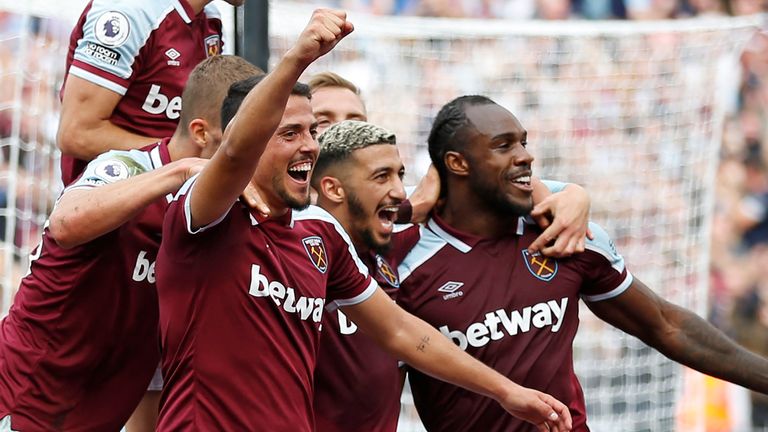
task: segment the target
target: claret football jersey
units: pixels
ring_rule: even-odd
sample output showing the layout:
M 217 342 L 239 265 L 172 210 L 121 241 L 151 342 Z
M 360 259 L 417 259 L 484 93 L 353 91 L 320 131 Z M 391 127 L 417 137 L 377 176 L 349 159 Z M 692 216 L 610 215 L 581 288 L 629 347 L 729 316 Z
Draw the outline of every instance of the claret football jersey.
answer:
M 238 201 L 222 219 L 194 232 L 189 223 L 189 190 L 194 187 L 194 177 L 180 191 L 166 214 L 157 268 L 162 340 L 164 385 L 158 430 L 253 430 L 297 432 L 314 430 L 313 399 L 313 378 L 320 336 L 323 331 L 322 314 L 327 303 L 340 306 L 361 303 L 376 291 L 377 285 L 357 256 L 348 236 L 330 214 L 317 207 L 264 220 Z
M 158 307 L 155 286 L 154 264 L 167 199 L 163 197 L 119 228 L 85 244 L 68 249 L 60 247 L 45 228 L 41 243 L 33 254 L 29 273 L 23 278 L 9 313 L 0 325 L 0 418 L 10 414 L 12 430 L 116 431 L 122 427 L 143 395 L 159 361 Z M 141 150 L 108 152 L 91 162 L 80 179 L 67 189 L 91 188 L 115 182 L 159 167 L 170 161 L 165 141 Z
M 527 247 L 542 231 L 522 217 L 508 235 L 489 239 L 476 237 L 453 229 L 437 218 L 432 218 L 421 230 L 421 239 L 399 266 L 401 283 L 398 302 L 403 308 L 428 322 L 462 349 L 519 384 L 548 393 L 567 405 L 573 418 L 574 431 L 587 431 L 584 395 L 573 369 L 573 341 L 579 324 L 578 301 L 602 301 L 619 295 L 631 285 L 632 277 L 605 231 L 597 225 L 589 224 L 596 240 L 588 240 L 585 252 L 563 259 L 528 254 Z M 429 431 L 536 431 L 535 427 L 506 413 L 496 401 L 432 378 L 413 369 L 409 369 L 409 380 L 420 417 Z
M 209 56 L 219 54 L 222 47 L 221 37 L 222 25 L 220 15 L 212 3 L 196 16 L 187 0 L 93 0 L 87 5 L 71 35 L 66 65 L 67 75 L 71 74 L 117 93 L 122 96 L 109 121 L 131 132 L 150 137 L 172 136 L 178 122 L 182 105 L 181 96 L 188 77 L 194 67 Z M 65 185 L 70 184 L 82 171 L 87 162 L 62 155 L 62 176 Z
M 374 341 L 360 331 L 341 309 L 331 307 L 326 309 L 315 377 L 315 415 L 317 432 L 339 432 L 356 431 L 379 432 L 396 432 L 400 407 L 401 386 L 398 360 L 378 346 Z M 397 269 L 403 250 L 409 250 L 418 240 L 418 227 L 404 225 L 396 227 L 390 250 L 381 254 L 370 251 L 359 254 L 369 272 L 392 299 L 396 299 L 400 284 Z

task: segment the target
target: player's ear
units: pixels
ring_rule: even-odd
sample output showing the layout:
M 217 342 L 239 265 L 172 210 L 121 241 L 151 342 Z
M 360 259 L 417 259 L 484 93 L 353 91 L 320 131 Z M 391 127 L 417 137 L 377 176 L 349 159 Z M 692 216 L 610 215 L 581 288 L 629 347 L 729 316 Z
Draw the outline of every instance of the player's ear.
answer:
M 469 165 L 467 160 L 464 155 L 458 152 L 454 151 L 447 151 L 444 156 L 444 160 L 447 171 L 453 174 L 461 176 L 465 176 L 469 174 Z
M 210 138 L 207 133 L 208 129 L 208 124 L 206 120 L 200 118 L 196 118 L 191 121 L 188 126 L 188 133 L 191 138 L 201 149 L 205 149 L 206 146 L 210 144 Z
M 319 189 L 318 193 L 324 197 L 325 199 L 337 204 L 341 204 L 345 199 L 345 192 L 339 179 L 331 176 L 323 176 L 319 183 Z

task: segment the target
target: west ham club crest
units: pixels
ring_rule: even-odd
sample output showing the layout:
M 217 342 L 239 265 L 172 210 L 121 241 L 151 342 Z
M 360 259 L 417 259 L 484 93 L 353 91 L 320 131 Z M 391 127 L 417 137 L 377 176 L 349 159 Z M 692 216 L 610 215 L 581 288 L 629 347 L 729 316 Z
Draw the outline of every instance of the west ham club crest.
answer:
M 325 273 L 327 269 L 327 257 L 322 238 L 318 236 L 313 236 L 302 239 L 302 242 L 310 260 L 313 264 L 321 273 Z
M 394 288 L 399 288 L 399 279 L 397 273 L 392 268 L 381 256 L 377 254 L 376 257 L 376 262 L 379 275 L 385 280 Z
M 558 268 L 558 264 L 556 260 L 542 255 L 532 255 L 526 250 L 521 250 L 527 267 L 531 274 L 532 274 L 537 278 L 543 281 L 547 282 L 553 279 L 557 272 Z
M 208 37 L 204 40 L 206 49 L 207 57 L 211 57 L 217 55 L 221 53 L 221 43 L 219 35 L 213 35 Z

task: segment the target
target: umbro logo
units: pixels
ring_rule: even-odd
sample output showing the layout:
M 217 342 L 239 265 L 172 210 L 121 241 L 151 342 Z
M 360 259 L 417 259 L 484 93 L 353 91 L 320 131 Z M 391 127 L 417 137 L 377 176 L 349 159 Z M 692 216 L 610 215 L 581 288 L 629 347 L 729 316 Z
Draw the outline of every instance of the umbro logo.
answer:
M 448 300 L 454 298 L 463 296 L 464 292 L 459 290 L 464 284 L 463 282 L 449 281 L 436 290 L 443 293 L 447 293 L 443 297 L 444 300 Z
M 179 66 L 180 62 L 176 60 L 182 55 L 178 51 L 173 48 L 169 48 L 165 53 L 165 54 L 169 59 L 167 62 L 168 65 L 175 66 Z

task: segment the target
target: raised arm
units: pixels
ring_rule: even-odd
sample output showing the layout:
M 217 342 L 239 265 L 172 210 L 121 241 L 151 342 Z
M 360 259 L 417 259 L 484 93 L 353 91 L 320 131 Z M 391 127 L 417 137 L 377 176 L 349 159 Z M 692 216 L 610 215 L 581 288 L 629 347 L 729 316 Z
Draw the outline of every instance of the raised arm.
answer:
M 590 309 L 601 319 L 630 334 L 637 337 L 669 358 L 706 374 L 729 381 L 762 393 L 768 394 L 768 360 L 747 350 L 736 343 L 710 324 L 692 312 L 667 301 L 657 295 L 645 285 L 635 278 L 631 286 L 623 294 L 611 299 L 587 303 Z
M 405 311 L 398 306 L 379 288 L 370 298 L 359 304 L 345 307 L 344 312 L 369 336 L 390 353 L 414 367 L 432 376 L 494 399 L 513 415 L 536 425 L 540 432 L 570 431 L 572 424 L 571 416 L 566 406 L 549 395 L 518 385 L 460 349 L 430 325 Z
M 121 128 L 110 121 L 111 116 L 122 96 L 115 92 L 73 75 L 68 75 L 62 101 L 62 109 L 57 138 L 57 142 L 62 153 L 84 160 L 90 160 L 109 150 L 127 150 L 140 148 L 157 141 L 159 137 L 148 137 L 135 134 Z
M 117 228 L 128 221 L 154 201 L 170 193 L 174 193 L 190 177 L 201 170 L 207 160 L 195 158 L 187 158 L 169 164 L 152 171 L 129 173 L 125 175 L 138 174 L 127 178 L 101 178 L 97 180 L 104 185 L 76 188 L 66 191 L 57 203 L 49 219 L 49 231 L 56 243 L 65 248 L 74 247 L 92 240 Z M 109 163 L 109 159 L 98 159 L 91 164 L 102 164 Z M 116 160 L 112 163 L 122 163 Z
M 208 225 L 226 213 L 244 189 L 253 175 L 263 151 L 279 124 L 292 89 L 300 76 L 309 64 L 332 49 L 337 43 L 353 30 L 352 24 L 346 20 L 346 12 L 319 8 L 313 14 L 311 20 L 294 45 L 283 57 L 274 69 L 246 96 L 235 117 L 227 128 L 222 145 L 202 172 L 190 194 L 191 226 L 198 227 Z

